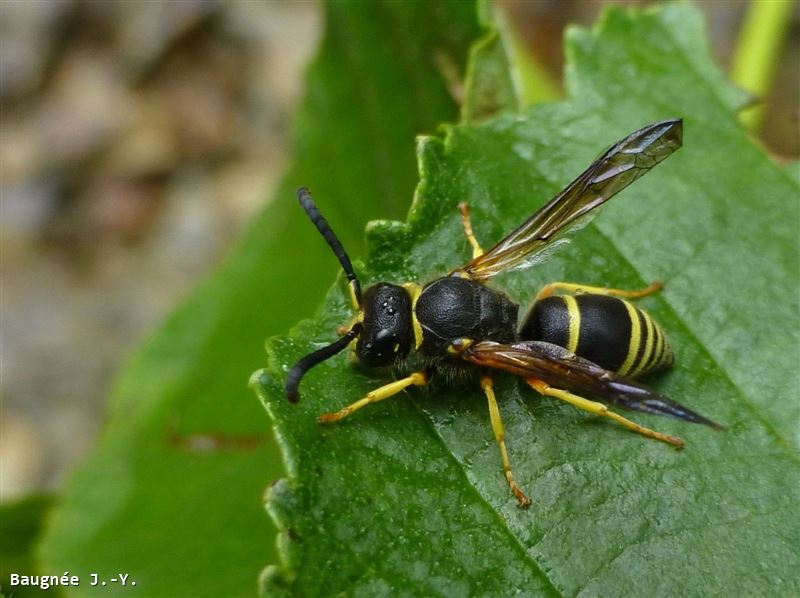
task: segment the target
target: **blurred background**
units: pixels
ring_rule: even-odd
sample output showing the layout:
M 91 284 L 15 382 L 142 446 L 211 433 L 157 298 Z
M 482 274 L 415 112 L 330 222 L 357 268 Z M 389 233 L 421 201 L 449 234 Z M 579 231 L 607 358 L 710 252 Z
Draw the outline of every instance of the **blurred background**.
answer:
M 104 399 L 125 356 L 219 262 L 253 214 L 271 197 L 289 160 L 292 115 L 303 90 L 303 73 L 322 32 L 321 12 L 316 3 L 175 1 L 162 3 L 79 1 L 37 2 L 4 0 L 0 1 L 0 252 L 2 259 L 0 353 L 2 405 L 0 409 L 0 500 L 11 500 L 32 492 L 57 488 L 70 468 L 91 449 L 102 422 Z M 567 23 L 591 24 L 605 3 L 590 1 L 536 0 L 500 2 L 544 73 L 559 87 L 563 65 L 562 34 Z M 796 3 L 766 105 L 761 141 L 782 162 L 800 156 L 798 126 L 800 43 L 800 19 Z M 714 54 L 727 71 L 749 2 L 742 0 L 697 2 L 706 16 Z

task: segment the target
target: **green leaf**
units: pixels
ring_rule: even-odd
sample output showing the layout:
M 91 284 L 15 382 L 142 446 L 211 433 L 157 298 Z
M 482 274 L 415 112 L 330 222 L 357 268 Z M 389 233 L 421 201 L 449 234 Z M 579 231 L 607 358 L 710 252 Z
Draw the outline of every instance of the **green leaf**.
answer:
M 309 70 L 307 94 L 296 123 L 293 166 L 272 204 L 266 207 L 224 265 L 137 351 L 119 379 L 110 402 L 108 422 L 95 454 L 73 475 L 45 535 L 41 555 L 47 570 L 68 570 L 79 575 L 129 573 L 142 596 L 252 596 L 262 567 L 276 561 L 274 529 L 263 511 L 262 494 L 269 481 L 284 474 L 264 413 L 247 388 L 248 375 L 263 362 L 263 338 L 284 330 L 319 302 L 337 267 L 326 246 L 306 224 L 293 196 L 297 185 L 308 184 L 338 223 L 337 232 L 351 252 L 358 256 L 365 222 L 373 216 L 403 214 L 416 182 L 413 140 L 416 134 L 433 130 L 439 121 L 455 118 L 458 109 L 436 64 L 463 65 L 469 43 L 479 34 L 471 5 L 438 6 L 421 2 L 332 2 L 325 5 L 326 31 L 318 57 Z M 75 594 L 92 592 L 84 583 Z
M 12 573 L 22 576 L 30 576 L 44 574 L 56 574 L 42 572 L 36 567 L 33 556 L 34 544 L 40 532 L 47 513 L 53 502 L 52 496 L 36 495 L 11 503 L 6 503 L 0 506 L 0 596 L 3 590 L 7 590 L 7 595 L 16 598 L 25 598 L 35 596 L 49 596 L 56 598 L 62 594 L 56 586 L 43 591 L 37 586 L 22 585 L 10 586 L 10 577 Z M 64 571 L 59 571 L 56 575 L 62 575 Z
M 353 367 L 343 354 L 318 366 L 302 382 L 300 404 L 288 404 L 281 389 L 287 370 L 300 356 L 335 338 L 336 327 L 352 317 L 341 282 L 334 287 L 315 319 L 302 322 L 289 335 L 268 341 L 268 366 L 251 380 L 273 420 L 290 475 L 272 487 L 267 505 L 281 532 L 281 564 L 264 578 L 265 591 L 311 595 L 511 595 L 797 595 L 800 536 L 796 507 L 800 498 L 798 373 L 800 265 L 797 252 L 798 183 L 748 139 L 735 118 L 743 95 L 727 84 L 712 62 L 699 13 L 688 4 L 671 4 L 645 11 L 609 9 L 594 30 L 571 29 L 567 37 L 569 101 L 447 128 L 443 139 L 423 138 L 418 147 L 421 179 L 407 223 L 377 223 L 368 228 L 368 255 L 361 282 L 429 280 L 465 262 L 469 256 L 455 204 L 469 201 L 477 236 L 488 248 L 578 174 L 606 146 L 647 123 L 679 115 L 685 122 L 684 148 L 612 201 L 565 249 L 535 269 L 501 275 L 495 283 L 524 306 L 547 281 L 561 280 L 637 289 L 656 279 L 665 282 L 665 291 L 640 302 L 667 330 L 678 360 L 674 371 L 647 382 L 660 391 L 728 426 L 724 433 L 674 420 L 635 414 L 637 422 L 684 437 L 688 447 L 681 453 L 534 393 L 510 376 L 498 375 L 496 386 L 514 475 L 535 502 L 527 511 L 518 508 L 504 481 L 483 395 L 478 388 L 437 385 L 367 407 L 337 425 L 318 426 L 315 415 L 341 408 L 387 380 L 388 375 Z
M 465 83 L 465 100 L 461 110 L 461 118 L 463 122 L 477 121 L 493 116 L 504 110 L 517 110 L 521 104 L 520 94 L 506 46 L 510 43 L 510 36 L 501 34 L 496 25 L 494 14 L 488 2 L 478 2 L 481 22 L 486 29 L 486 33 L 474 43 L 470 51 L 467 75 Z
M 470 52 L 465 88 L 465 99 L 461 112 L 461 122 L 479 121 L 505 111 L 515 111 L 523 106 L 558 99 L 561 95 L 556 86 L 549 78 L 533 56 L 525 50 L 524 43 L 515 30 L 507 22 L 507 17 L 502 10 L 493 11 L 490 2 L 479 1 L 478 6 L 481 22 L 486 29 L 484 35 L 474 43 Z

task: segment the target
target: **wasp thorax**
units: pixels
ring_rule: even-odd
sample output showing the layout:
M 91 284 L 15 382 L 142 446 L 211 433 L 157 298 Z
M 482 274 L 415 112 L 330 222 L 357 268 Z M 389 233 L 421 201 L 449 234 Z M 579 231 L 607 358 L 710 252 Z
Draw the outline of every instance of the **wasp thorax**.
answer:
M 411 348 L 413 338 L 412 307 L 411 298 L 405 288 L 387 283 L 378 283 L 364 291 L 362 298 L 363 320 L 356 347 L 356 355 L 359 361 L 366 366 L 375 367 L 391 365 L 408 354 Z

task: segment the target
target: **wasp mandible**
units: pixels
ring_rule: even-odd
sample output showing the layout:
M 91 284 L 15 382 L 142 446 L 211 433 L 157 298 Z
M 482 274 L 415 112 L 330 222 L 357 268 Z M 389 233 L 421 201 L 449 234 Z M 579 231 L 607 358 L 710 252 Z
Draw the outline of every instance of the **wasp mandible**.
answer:
M 668 416 L 721 429 L 718 424 L 637 382 L 636 378 L 673 365 L 673 353 L 662 328 L 649 315 L 629 302 L 660 290 L 660 283 L 632 291 L 561 282 L 548 283 L 536 296 L 520 322 L 518 305 L 503 293 L 485 285 L 496 274 L 526 264 L 580 218 L 601 205 L 677 150 L 682 144 L 682 119 L 673 119 L 651 124 L 629 135 L 608 149 L 569 185 L 488 251 L 483 251 L 472 230 L 468 206 L 459 205 L 464 232 L 473 250 L 472 261 L 427 284 L 379 282 L 363 291 L 345 250 L 304 187 L 297 191 L 298 200 L 339 261 L 347 277 L 350 295 L 356 316 L 337 341 L 300 359 L 288 374 L 285 388 L 289 402 L 297 402 L 300 379 L 312 368 L 353 343 L 356 360 L 368 367 L 394 367 L 403 377 L 369 392 L 366 396 L 336 412 L 319 415 L 321 424 L 339 421 L 366 405 L 392 397 L 410 386 L 423 386 L 437 373 L 456 378 L 466 370 L 476 371 L 488 403 L 491 424 L 506 479 L 521 508 L 531 503 L 514 480 L 504 440 L 504 430 L 492 382 L 493 369 L 516 374 L 540 394 L 560 399 L 578 408 L 611 419 L 636 433 L 683 448 L 683 440 L 639 425 L 608 409 L 607 405 Z M 418 371 L 409 371 L 412 355 L 421 357 Z

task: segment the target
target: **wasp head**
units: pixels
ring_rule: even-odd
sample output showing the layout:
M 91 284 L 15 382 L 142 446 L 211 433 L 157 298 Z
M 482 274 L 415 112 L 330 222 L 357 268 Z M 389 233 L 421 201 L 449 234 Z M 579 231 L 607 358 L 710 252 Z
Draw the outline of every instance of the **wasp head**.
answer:
M 387 283 L 379 283 L 365 290 L 362 300 L 361 309 L 363 313 L 362 324 L 355 350 L 356 356 L 360 363 L 369 367 L 388 366 L 407 356 L 411 348 L 413 337 L 412 314 L 412 303 L 410 295 L 404 287 Z
M 360 285 L 348 256 L 340 242 L 318 210 L 306 188 L 300 188 L 297 193 L 298 200 L 339 261 L 347 277 L 352 304 L 359 314 L 350 328 L 343 329 L 338 340 L 307 355 L 298 361 L 289 372 L 285 386 L 288 401 L 295 403 L 298 399 L 298 389 L 301 379 L 310 369 L 340 352 L 357 338 L 355 353 L 360 363 L 370 367 L 388 366 L 405 357 L 410 352 L 413 336 L 413 328 L 411 312 L 411 298 L 408 291 L 403 287 L 386 283 L 379 283 L 367 289 L 362 296 Z

